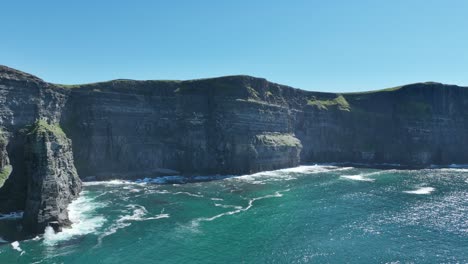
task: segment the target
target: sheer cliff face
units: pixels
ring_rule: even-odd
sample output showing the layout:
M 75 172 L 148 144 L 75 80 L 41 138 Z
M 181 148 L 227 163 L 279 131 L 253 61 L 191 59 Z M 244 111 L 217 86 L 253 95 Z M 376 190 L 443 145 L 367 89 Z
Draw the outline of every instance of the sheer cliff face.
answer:
M 345 101 L 329 103 L 327 109 L 323 106 L 310 101 L 308 106 L 304 107 L 296 121 L 296 134 L 304 146 L 301 159 L 307 161 L 330 162 L 395 163 L 412 166 L 424 166 L 435 164 L 468 163 L 468 154 L 462 145 L 468 143 L 468 113 L 464 110 L 468 105 L 468 88 L 431 83 L 421 83 L 378 92 L 347 94 L 342 96 Z
M 299 140 L 295 138 L 290 116 L 290 109 L 285 105 L 278 105 L 256 100 L 256 91 L 250 85 L 268 85 L 267 81 L 246 77 L 233 77 L 208 80 L 177 82 L 149 82 L 119 81 L 81 86 L 72 90 L 62 121 L 65 130 L 74 142 L 74 154 L 77 168 L 81 176 L 112 177 L 138 177 L 172 173 L 194 174 L 207 173 L 239 174 L 280 168 L 298 165 L 301 147 Z
M 123 80 L 80 86 L 72 89 L 62 122 L 67 133 L 77 145 L 74 150 L 78 170 L 81 176 L 112 177 L 138 177 L 172 173 L 195 174 L 207 173 L 238 174 L 294 166 L 301 163 L 322 162 L 394 163 L 412 166 L 425 166 L 433 164 L 468 163 L 468 156 L 462 145 L 468 141 L 466 108 L 468 104 L 468 93 L 466 88 L 432 83 L 422 83 L 373 92 L 363 93 L 339 94 L 308 92 L 272 83 L 265 80 L 246 76 L 234 76 L 212 79 L 178 82 L 147 81 L 143 82 Z
M 433 164 L 468 163 L 468 152 L 463 148 L 468 142 L 468 88 L 433 83 L 420 83 L 375 92 L 343 94 L 308 92 L 272 83 L 262 79 L 246 76 L 236 76 L 190 81 L 143 81 L 121 80 L 85 85 L 65 86 L 50 84 L 28 74 L 0 66 L 0 177 L 6 180 L 0 190 L 0 211 L 27 209 L 32 226 L 43 228 L 39 215 L 49 214 L 42 223 L 54 221 L 66 223 L 63 205 L 75 197 L 80 188 L 74 165 L 82 178 L 130 178 L 174 174 L 241 174 L 294 166 L 304 163 L 321 162 L 396 163 L 413 166 L 425 166 Z M 32 137 L 27 135 L 24 128 L 36 124 L 39 119 L 47 125 L 60 126 L 65 131 L 58 136 L 49 134 Z M 37 199 L 44 199 L 45 207 L 33 203 Z

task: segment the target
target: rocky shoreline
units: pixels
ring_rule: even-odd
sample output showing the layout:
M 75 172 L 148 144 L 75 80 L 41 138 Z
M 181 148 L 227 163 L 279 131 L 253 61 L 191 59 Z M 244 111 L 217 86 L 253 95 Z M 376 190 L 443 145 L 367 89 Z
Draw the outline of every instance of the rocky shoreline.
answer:
M 161 175 L 237 175 L 297 166 L 301 164 L 337 162 L 341 163 L 390 164 L 419 168 L 435 165 L 468 164 L 468 155 L 464 147 L 468 142 L 468 88 L 434 83 L 419 83 L 372 92 L 343 94 L 311 92 L 269 82 L 264 79 L 247 76 L 235 76 L 185 81 L 147 81 L 119 80 L 83 85 L 61 85 L 48 83 L 32 75 L 0 65 L 0 213 L 24 210 L 23 226 L 30 233 L 42 233 L 47 225 L 53 225 L 57 231 L 69 224 L 66 208 L 70 201 L 77 197 L 81 189 L 80 178 L 97 180 L 146 178 Z

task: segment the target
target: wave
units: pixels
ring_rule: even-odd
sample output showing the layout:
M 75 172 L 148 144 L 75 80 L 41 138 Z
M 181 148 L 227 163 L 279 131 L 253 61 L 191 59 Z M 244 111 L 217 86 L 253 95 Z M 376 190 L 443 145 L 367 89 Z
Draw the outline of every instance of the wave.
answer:
M 459 167 L 461 168 L 444 168 L 436 169 L 443 172 L 468 172 L 468 169 L 467 168 L 463 168 Z
M 174 195 L 183 194 L 194 197 L 200 197 L 198 198 L 204 197 L 203 195 L 199 194 L 195 194 L 188 192 L 177 192 L 173 193 Z
M 431 187 L 422 187 L 420 188 L 415 190 L 407 191 L 403 191 L 404 193 L 415 194 L 429 194 L 433 192 L 434 190 L 435 192 L 435 188 Z
M 112 180 L 108 181 L 97 181 L 83 182 L 83 186 L 89 186 L 104 185 L 108 186 L 117 185 L 125 185 L 134 184 L 138 184 L 138 182 L 136 182 L 125 180 Z
M 343 171 L 353 169 L 353 167 L 340 167 L 328 165 L 313 165 L 309 166 L 298 166 L 298 167 L 282 169 L 278 170 L 261 172 L 253 174 L 245 175 L 233 178 L 233 179 L 247 181 L 254 184 L 264 184 L 268 181 L 285 181 L 297 179 L 298 176 L 322 173 L 331 172 Z
M 161 213 L 153 217 L 148 217 L 144 218 L 144 216 L 148 214 L 148 212 L 145 207 L 140 205 L 131 204 L 127 206 L 127 207 L 133 210 L 133 211 L 132 215 L 125 215 L 120 217 L 117 221 L 118 222 L 133 221 L 142 221 L 159 219 L 164 218 L 170 218 L 169 214 L 165 214 L 163 208 L 161 212 Z
M 254 202 L 260 200 L 270 198 L 281 197 L 283 196 L 282 192 L 286 192 L 290 190 L 289 189 L 282 191 L 278 191 L 273 194 L 260 197 L 253 198 L 248 200 L 248 205 L 245 207 L 238 206 L 240 207 L 225 205 L 224 206 L 234 207 L 236 210 L 226 212 L 210 217 L 203 217 L 195 219 L 191 221 L 191 227 L 194 228 L 198 227 L 201 222 L 212 221 L 224 216 L 232 215 L 247 211 L 251 208 L 253 207 Z M 221 207 L 224 205 L 220 205 Z
M 217 207 L 228 208 L 242 209 L 242 206 L 231 205 L 227 205 L 215 203 L 214 205 Z
M 399 170 L 395 170 L 394 169 L 390 170 L 385 170 L 367 173 L 360 174 L 356 175 L 343 175 L 339 177 L 351 180 L 360 181 L 365 181 L 372 182 L 376 180 L 368 177 L 372 176 L 376 176 L 382 174 L 387 174 L 392 172 L 396 172 Z
M 366 175 L 343 175 L 345 176 L 340 176 L 341 178 L 350 179 L 348 180 L 362 181 L 366 181 L 371 182 L 375 181 L 375 179 L 367 178 L 366 179 Z
M 149 217 L 145 217 L 148 213 L 147 209 L 143 206 L 134 204 L 131 204 L 126 207 L 133 212 L 126 215 L 121 215 L 119 219 L 117 219 L 115 223 L 108 227 L 98 238 L 98 244 L 95 246 L 99 246 L 102 244 L 102 240 L 106 237 L 115 233 L 120 229 L 127 227 L 131 225 L 131 221 L 139 221 L 156 220 L 170 217 L 170 214 L 164 213 L 164 209 L 161 210 L 160 214 L 153 216 Z
M 23 212 L 21 211 L 17 211 L 19 212 L 12 212 L 5 214 L 0 214 L 0 220 L 14 220 L 21 219 L 23 216 Z
M 55 233 L 52 227 L 47 227 L 44 234 L 44 244 L 51 246 L 55 245 L 61 241 L 68 240 L 73 237 L 94 233 L 97 229 L 103 225 L 106 220 L 104 217 L 95 213 L 96 209 L 104 207 L 107 204 L 96 202 L 91 198 L 86 196 L 86 191 L 79 198 L 75 200 L 68 206 L 69 218 L 72 223 L 71 228 L 64 228 L 62 232 Z

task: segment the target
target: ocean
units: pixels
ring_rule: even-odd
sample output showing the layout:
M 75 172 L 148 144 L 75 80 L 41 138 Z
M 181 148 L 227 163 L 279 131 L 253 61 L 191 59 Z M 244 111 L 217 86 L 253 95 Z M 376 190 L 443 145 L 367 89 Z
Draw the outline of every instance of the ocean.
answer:
M 44 235 L 25 241 L 11 241 L 12 235 L 20 220 L 20 214 L 0 217 L 0 263 L 259 263 L 468 263 L 468 168 L 443 168 L 416 170 L 374 169 L 325 165 L 313 165 L 234 177 L 202 176 L 191 179 L 180 177 L 169 177 L 131 181 L 86 182 L 80 197 L 69 206 L 70 219 L 74 222 L 73 227 L 56 234 L 49 228 Z

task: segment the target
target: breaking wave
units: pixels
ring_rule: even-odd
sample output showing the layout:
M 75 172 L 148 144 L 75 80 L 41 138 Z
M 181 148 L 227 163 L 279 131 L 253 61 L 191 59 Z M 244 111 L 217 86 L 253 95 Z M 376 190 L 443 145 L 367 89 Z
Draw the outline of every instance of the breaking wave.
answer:
M 26 252 L 25 251 L 21 249 L 20 244 L 18 241 L 15 241 L 11 243 L 12 248 L 17 251 L 21 253 L 20 255 L 22 255 Z
M 345 175 L 343 176 L 339 176 L 342 178 L 348 179 L 350 180 L 361 181 L 365 181 L 372 182 L 376 180 L 374 179 L 368 178 L 364 175 Z
M 278 170 L 261 172 L 232 178 L 238 180 L 248 181 L 255 184 L 264 184 L 268 181 L 284 181 L 293 180 L 297 179 L 297 177 L 306 175 L 322 173 L 331 172 L 335 172 L 349 170 L 353 169 L 353 167 L 341 167 L 326 165 L 313 165 L 311 166 L 300 166 L 292 168 L 282 169 Z
M 89 234 L 94 232 L 103 225 L 106 220 L 102 215 L 96 215 L 96 209 L 106 206 L 106 204 L 94 201 L 94 199 L 86 196 L 87 192 L 83 192 L 79 198 L 75 200 L 68 206 L 69 218 L 72 223 L 71 228 L 64 228 L 62 232 L 55 233 L 52 227 L 47 227 L 44 234 L 44 244 L 51 246 L 55 245 L 60 242 L 67 240 L 75 236 L 79 236 Z
M 343 175 L 339 177 L 341 178 L 358 181 L 363 181 L 372 182 L 376 180 L 368 177 L 375 176 L 382 174 L 387 174 L 392 172 L 396 172 L 398 170 L 386 170 L 382 171 L 379 171 L 367 173 L 360 174 L 354 175 Z

